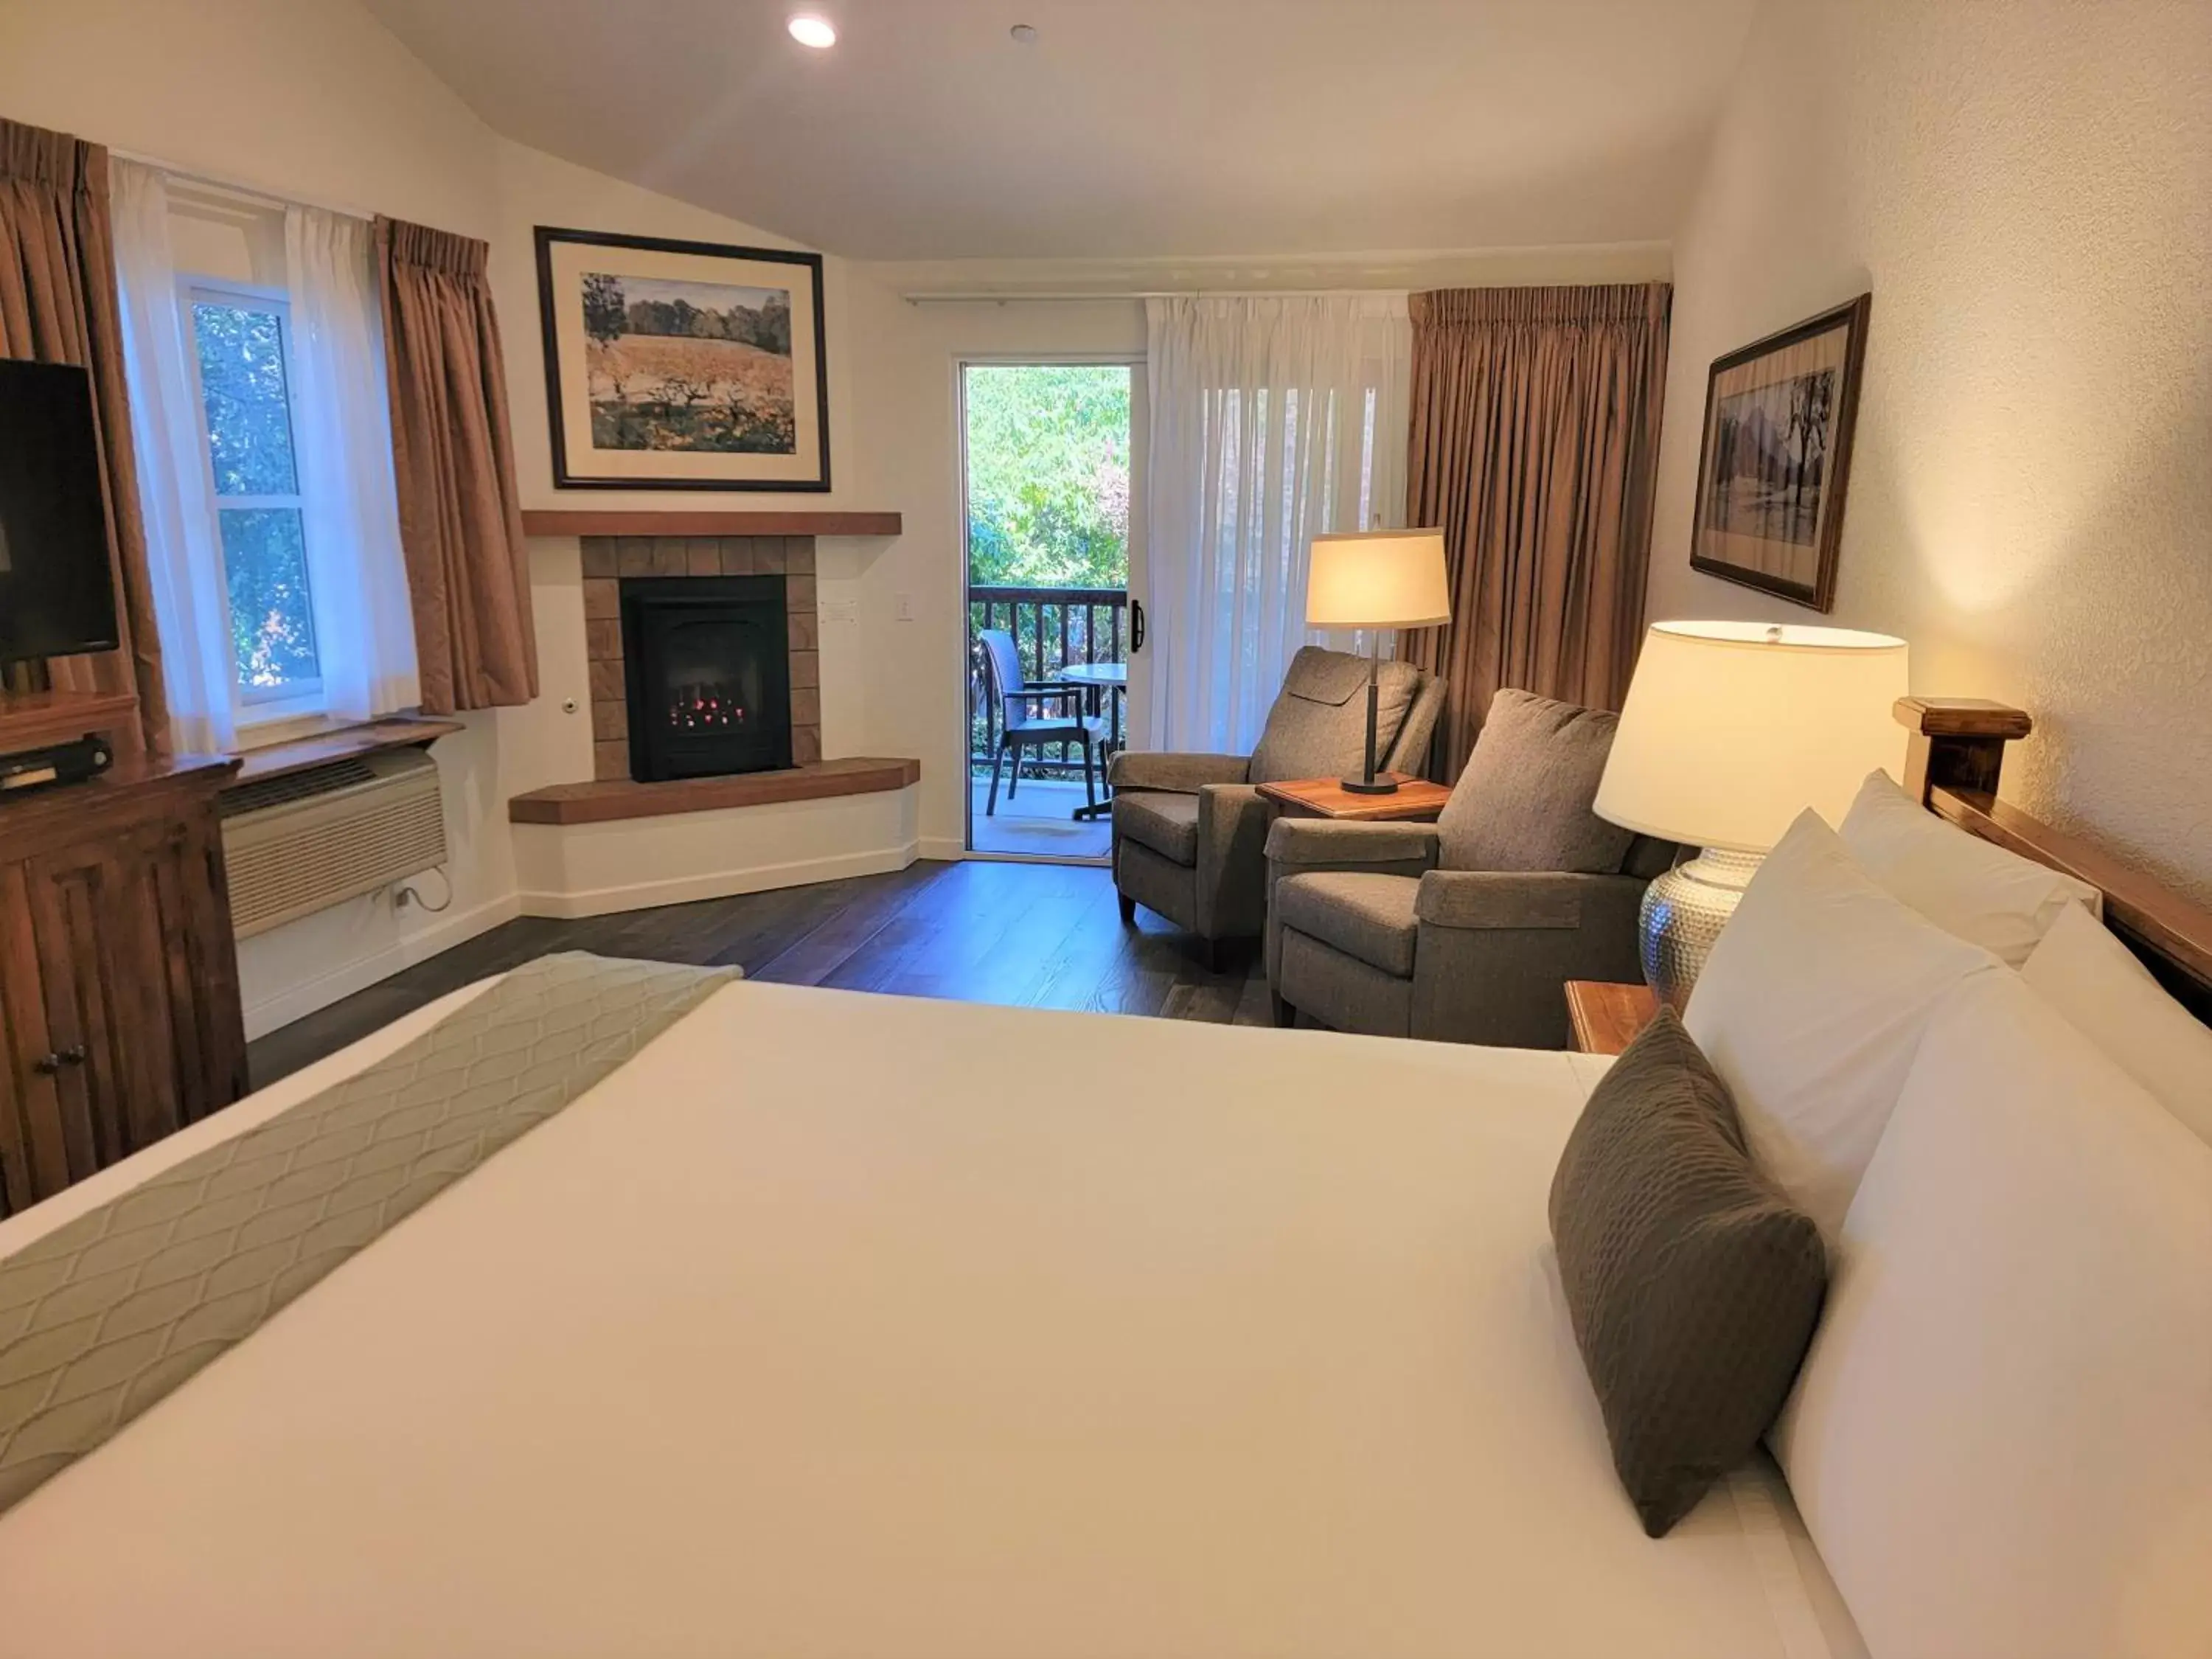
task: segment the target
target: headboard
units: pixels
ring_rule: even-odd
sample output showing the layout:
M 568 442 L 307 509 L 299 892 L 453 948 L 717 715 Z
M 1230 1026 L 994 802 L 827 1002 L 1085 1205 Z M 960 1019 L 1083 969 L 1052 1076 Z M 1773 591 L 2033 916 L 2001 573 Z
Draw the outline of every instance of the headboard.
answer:
M 2033 729 L 2028 714 L 2001 704 L 1979 700 L 1908 697 L 1896 703 L 1896 717 L 1912 732 L 1905 781 L 1907 790 L 1938 816 L 2000 847 L 2064 872 L 2101 890 L 2106 924 L 2198 1018 L 2212 1024 L 2212 914 L 2077 837 L 2053 829 L 1996 798 L 2005 744 Z

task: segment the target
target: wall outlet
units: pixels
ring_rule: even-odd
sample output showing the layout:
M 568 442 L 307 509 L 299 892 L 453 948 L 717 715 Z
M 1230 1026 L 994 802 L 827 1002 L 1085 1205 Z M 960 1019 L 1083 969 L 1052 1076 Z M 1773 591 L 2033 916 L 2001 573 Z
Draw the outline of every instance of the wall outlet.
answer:
M 894 595 L 894 620 L 900 622 L 912 622 L 915 618 L 912 596 L 906 592 L 899 592 Z

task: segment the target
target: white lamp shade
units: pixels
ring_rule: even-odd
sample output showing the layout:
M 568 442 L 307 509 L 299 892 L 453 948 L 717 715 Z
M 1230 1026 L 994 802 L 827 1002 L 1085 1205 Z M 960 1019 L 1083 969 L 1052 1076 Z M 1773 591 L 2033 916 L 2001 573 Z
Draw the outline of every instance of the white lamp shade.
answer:
M 1305 621 L 1316 628 L 1401 629 L 1439 626 L 1450 620 L 1443 538 L 1440 530 L 1410 530 L 1331 534 L 1316 537 L 1311 544 Z
M 1656 623 L 1647 634 L 1594 806 L 1599 817 L 1647 835 L 1698 847 L 1764 854 L 1807 806 L 1838 824 L 1867 774 L 1877 768 L 1901 776 L 1908 736 L 1894 719 L 1893 706 L 1907 691 L 1907 646 L 1891 636 L 1820 627 L 1702 622 Z

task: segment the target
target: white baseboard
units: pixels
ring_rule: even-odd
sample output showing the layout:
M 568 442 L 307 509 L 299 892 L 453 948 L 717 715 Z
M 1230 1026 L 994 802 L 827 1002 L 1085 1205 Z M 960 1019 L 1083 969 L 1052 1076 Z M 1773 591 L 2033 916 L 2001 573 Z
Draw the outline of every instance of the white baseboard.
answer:
M 917 857 L 925 860 L 944 861 L 957 861 L 967 858 L 967 850 L 963 839 L 946 837 L 922 837 L 917 843 Z
M 701 875 L 653 880 L 572 892 L 524 891 L 518 896 L 521 915 L 559 919 L 577 919 L 669 904 L 682 903 L 904 869 L 924 854 L 915 842 L 902 846 Z
M 437 921 L 387 946 L 246 1006 L 243 1012 L 249 1041 L 289 1024 L 523 914 L 520 895 L 511 894 L 441 918 Z

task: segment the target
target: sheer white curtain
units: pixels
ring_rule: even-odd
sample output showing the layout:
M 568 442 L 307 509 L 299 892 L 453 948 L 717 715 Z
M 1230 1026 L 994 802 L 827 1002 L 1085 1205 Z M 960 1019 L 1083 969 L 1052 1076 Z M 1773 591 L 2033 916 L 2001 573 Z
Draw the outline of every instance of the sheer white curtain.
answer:
M 357 721 L 416 705 L 419 698 L 416 659 L 407 577 L 400 543 L 380 307 L 374 271 L 374 228 L 370 222 L 319 209 L 292 206 L 284 214 L 288 284 L 291 305 L 294 437 L 305 517 L 304 538 L 326 713 Z
M 1149 561 L 1150 712 L 1140 739 L 1154 749 L 1243 753 L 1255 745 L 1291 654 L 1308 640 L 1363 649 L 1364 639 L 1309 632 L 1303 619 L 1310 540 L 1319 532 L 1398 526 L 1404 508 L 1411 341 L 1405 294 L 1174 297 L 1148 300 L 1150 421 L 1146 525 Z
M 235 747 L 232 657 L 223 570 L 188 335 L 171 247 L 168 191 L 162 173 L 143 166 L 112 157 L 112 220 L 132 435 L 174 748 L 179 752 L 222 752 Z

